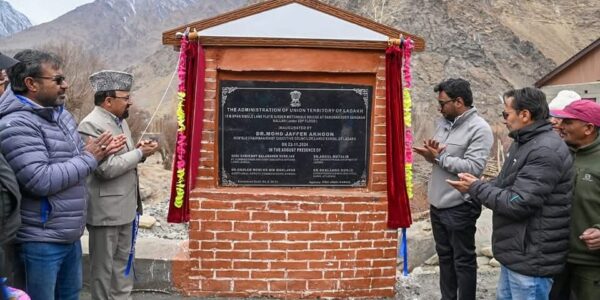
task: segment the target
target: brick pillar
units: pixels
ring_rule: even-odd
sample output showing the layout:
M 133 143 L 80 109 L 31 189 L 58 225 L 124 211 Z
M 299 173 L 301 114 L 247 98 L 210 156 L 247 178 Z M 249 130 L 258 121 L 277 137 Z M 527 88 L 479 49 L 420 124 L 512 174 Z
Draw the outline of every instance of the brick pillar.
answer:
M 204 127 L 200 168 L 196 188 L 191 194 L 191 218 L 189 230 L 189 260 L 174 264 L 173 272 L 176 287 L 191 295 L 204 296 L 235 297 L 261 296 L 286 298 L 349 297 L 390 297 L 394 295 L 396 268 L 397 232 L 386 228 L 387 212 L 385 150 L 385 56 L 380 56 L 374 74 L 374 98 L 371 134 L 371 160 L 368 188 L 281 188 L 217 187 L 215 153 L 217 149 L 215 140 L 217 119 L 217 78 L 218 52 L 207 49 L 207 61 Z

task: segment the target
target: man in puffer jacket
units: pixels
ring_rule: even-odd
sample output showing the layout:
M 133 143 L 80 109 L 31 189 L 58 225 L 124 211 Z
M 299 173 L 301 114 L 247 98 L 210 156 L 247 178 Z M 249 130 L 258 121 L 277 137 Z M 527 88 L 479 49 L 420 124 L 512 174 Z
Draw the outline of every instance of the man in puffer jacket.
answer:
M 469 194 L 474 201 L 480 203 L 493 210 L 493 224 L 492 245 L 495 258 L 502 264 L 499 282 L 497 289 L 497 299 L 547 299 L 552 285 L 552 276 L 561 272 L 565 265 L 568 248 L 570 210 L 573 188 L 573 161 L 568 148 L 558 135 L 552 131 L 552 125 L 547 121 L 549 112 L 544 93 L 536 88 L 526 88 L 510 91 L 504 94 L 504 109 L 502 113 L 510 136 L 514 141 L 509 150 L 504 164 L 498 177 L 491 182 L 484 182 L 469 174 L 459 174 L 460 181 L 447 181 L 458 190 Z
M 36 50 L 24 50 L 14 56 L 19 62 L 7 70 L 12 89 L 6 91 L 0 98 L 0 150 L 16 175 L 22 197 L 20 214 L 22 224 L 17 232 L 17 253 L 24 266 L 26 290 L 32 299 L 77 299 L 82 286 L 80 238 L 85 227 L 87 198 L 85 179 L 105 156 L 119 150 L 123 146 L 111 142 L 112 136 L 106 133 L 84 145 L 77 131 L 75 121 L 70 113 L 63 108 L 68 85 L 61 68 L 61 61 L 56 55 Z

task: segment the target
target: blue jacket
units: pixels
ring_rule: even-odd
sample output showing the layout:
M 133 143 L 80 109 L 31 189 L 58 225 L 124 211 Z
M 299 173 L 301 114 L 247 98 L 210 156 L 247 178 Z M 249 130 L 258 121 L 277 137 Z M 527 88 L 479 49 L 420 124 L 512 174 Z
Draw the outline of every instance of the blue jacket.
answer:
M 86 177 L 93 172 L 97 165 L 95 158 L 83 149 L 83 144 L 77 131 L 77 125 L 71 114 L 61 108 L 40 107 L 28 101 L 23 97 L 17 97 L 11 90 L 7 90 L 0 98 L 0 150 L 16 174 L 22 196 L 21 211 L 22 224 L 17 233 L 17 242 L 43 242 L 70 243 L 79 239 L 83 233 L 86 221 L 87 193 L 85 183 Z

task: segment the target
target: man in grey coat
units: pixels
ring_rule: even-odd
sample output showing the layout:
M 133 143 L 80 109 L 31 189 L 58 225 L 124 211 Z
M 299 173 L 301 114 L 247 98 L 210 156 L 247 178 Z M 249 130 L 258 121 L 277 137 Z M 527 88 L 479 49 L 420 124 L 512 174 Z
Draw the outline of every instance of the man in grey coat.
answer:
M 434 88 L 443 118 L 440 119 L 433 138 L 424 142 L 423 147 L 414 147 L 415 152 L 432 164 L 432 172 L 428 187 L 428 197 L 430 204 L 430 214 L 434 238 L 440 266 L 440 286 L 442 299 L 467 299 L 475 299 L 477 270 L 474 235 L 476 230 L 475 223 L 481 212 L 481 205 L 471 202 L 468 196 L 457 191 L 446 183 L 446 179 L 458 179 L 457 174 L 466 172 L 481 175 L 485 167 L 493 141 L 492 131 L 488 123 L 479 116 L 473 105 L 473 99 L 469 82 L 461 78 L 444 80 Z
M 83 138 L 95 137 L 105 131 L 110 132 L 118 138 L 124 140 L 126 146 L 119 152 L 111 155 L 101 162 L 93 174 L 88 177 L 88 183 L 90 199 L 88 206 L 87 226 L 89 233 L 89 244 L 91 263 L 91 282 L 90 286 L 93 299 L 129 299 L 133 284 L 133 261 L 137 219 L 136 214 L 141 216 L 142 210 L 137 170 L 137 164 L 156 151 L 158 143 L 150 141 L 142 141 L 136 145 L 132 139 L 130 130 L 126 120 L 129 114 L 129 108 L 132 104 L 130 92 L 133 81 L 133 75 L 117 71 L 101 71 L 90 75 L 90 81 L 95 93 L 95 109 L 81 121 L 78 129 Z
M 96 167 L 98 162 L 113 151 L 118 151 L 121 146 L 112 142 L 112 136 L 105 132 L 84 144 L 76 130 L 75 120 L 64 107 L 68 85 L 61 67 L 62 61 L 55 54 L 34 50 L 24 50 L 14 55 L 18 63 L 7 70 L 11 86 L 0 98 L 0 150 L 15 174 L 22 197 L 20 213 L 22 223 L 17 232 L 16 240 L 18 255 L 24 267 L 26 290 L 32 300 L 65 299 L 78 299 L 82 286 L 80 238 L 84 230 L 87 196 L 85 179 Z

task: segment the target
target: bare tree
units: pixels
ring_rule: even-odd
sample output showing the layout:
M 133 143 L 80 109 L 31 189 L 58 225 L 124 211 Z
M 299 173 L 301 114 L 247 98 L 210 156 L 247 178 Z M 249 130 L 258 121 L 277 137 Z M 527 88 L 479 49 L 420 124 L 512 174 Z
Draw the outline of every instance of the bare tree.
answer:
M 78 122 L 93 109 L 94 105 L 93 97 L 94 93 L 88 79 L 91 74 L 102 69 L 104 65 L 99 57 L 90 52 L 87 52 L 82 48 L 65 41 L 64 42 L 47 44 L 41 47 L 43 50 L 52 52 L 58 55 L 63 61 L 63 71 L 66 77 L 69 87 L 67 94 L 68 99 L 66 103 L 66 107 L 74 116 Z
M 163 167 L 168 170 L 172 168 L 173 156 L 175 151 L 178 126 L 177 120 L 167 116 L 166 116 L 161 119 L 160 125 L 162 124 L 160 131 L 161 135 L 160 140 L 160 152 L 162 157 L 163 163 Z

